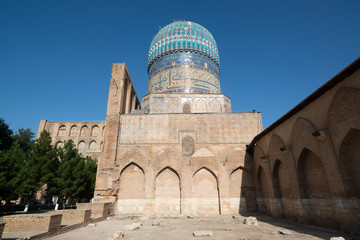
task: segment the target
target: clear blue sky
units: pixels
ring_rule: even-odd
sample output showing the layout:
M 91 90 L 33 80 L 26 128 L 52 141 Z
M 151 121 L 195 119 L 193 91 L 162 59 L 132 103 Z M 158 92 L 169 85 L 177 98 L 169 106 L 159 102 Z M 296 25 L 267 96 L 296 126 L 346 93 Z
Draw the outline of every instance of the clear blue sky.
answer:
M 264 129 L 275 121 L 315 90 L 360 56 L 360 0 L 333 1 L 329 0 L 265 1 L 201 1 L 197 0 L 185 1 L 122 1 L 118 0 L 88 1 L 60 0 L 33 1 L 1 0 L 0 5 L 0 114 L 14 131 L 21 127 L 31 128 L 36 134 L 40 120 L 59 121 L 105 121 L 111 66 L 113 62 L 126 62 L 131 77 L 140 98 L 147 93 L 148 78 L 147 73 L 147 55 L 151 41 L 160 28 L 176 20 L 189 20 L 204 26 L 213 34 L 219 48 L 221 65 L 220 79 L 222 92 L 231 98 L 233 112 L 262 111 Z

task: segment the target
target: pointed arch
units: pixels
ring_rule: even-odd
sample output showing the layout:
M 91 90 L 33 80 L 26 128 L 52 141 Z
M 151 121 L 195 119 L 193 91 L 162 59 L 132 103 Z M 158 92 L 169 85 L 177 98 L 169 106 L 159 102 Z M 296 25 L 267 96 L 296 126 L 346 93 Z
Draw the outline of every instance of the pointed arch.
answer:
M 295 122 L 293 126 L 292 125 L 291 136 L 291 144 L 295 159 L 299 159 L 299 157 L 304 147 L 310 150 L 315 153 L 318 152 L 318 141 L 314 138 L 312 134 L 317 131 L 317 129 L 313 123 L 309 120 L 304 118 L 299 117 Z M 296 165 L 298 165 L 297 162 Z
M 342 142 L 340 146 L 339 157 L 339 165 L 340 173 L 344 181 L 345 190 L 349 198 L 360 198 L 360 129 L 351 128 L 347 133 Z
M 96 125 L 92 127 L 91 132 L 91 136 L 93 137 L 97 137 L 99 134 L 99 129 L 98 125 Z
M 66 126 L 65 125 L 61 125 L 58 129 L 57 137 L 58 136 L 65 136 L 66 134 Z
M 174 213 L 181 214 L 181 186 L 180 177 L 178 173 L 173 169 L 171 167 L 167 166 L 158 173 L 155 178 L 155 213 Z
M 360 129 L 360 122 L 359 118 L 360 114 L 360 88 L 343 87 L 337 90 L 330 104 L 327 116 L 327 120 L 328 126 L 332 139 L 337 157 L 339 154 L 340 148 L 344 139 L 347 134 L 352 128 L 356 129 Z
M 191 113 L 191 103 L 187 102 L 186 102 L 183 104 L 182 113 Z
M 78 134 L 78 127 L 76 125 L 72 125 L 74 126 L 71 126 L 69 134 L 70 137 L 76 137 Z
M 315 198 L 322 199 L 327 199 L 331 198 L 330 189 L 327 179 L 324 167 L 321 159 L 315 153 L 308 149 L 304 148 L 301 153 L 298 162 L 298 167 L 300 191 L 303 198 L 309 198 L 311 199 Z
M 81 128 L 80 132 L 80 136 L 84 137 L 87 136 L 88 132 L 88 126 L 87 125 L 83 125 Z
M 202 167 L 193 174 L 192 179 L 192 208 L 194 212 L 201 214 L 221 214 L 220 207 L 219 194 L 218 181 L 217 177 L 213 171 L 206 167 Z
M 132 162 L 132 163 L 127 164 L 122 170 L 120 174 L 120 184 L 118 193 L 117 198 L 120 199 L 144 199 L 145 197 L 145 174 L 143 169 L 136 163 Z
M 232 171 L 229 177 L 230 177 L 229 181 L 230 199 L 231 208 L 232 208 L 234 212 L 239 213 L 241 208 L 247 209 L 246 208 L 245 206 L 242 206 L 241 198 L 242 178 L 243 172 L 243 168 L 240 166 Z

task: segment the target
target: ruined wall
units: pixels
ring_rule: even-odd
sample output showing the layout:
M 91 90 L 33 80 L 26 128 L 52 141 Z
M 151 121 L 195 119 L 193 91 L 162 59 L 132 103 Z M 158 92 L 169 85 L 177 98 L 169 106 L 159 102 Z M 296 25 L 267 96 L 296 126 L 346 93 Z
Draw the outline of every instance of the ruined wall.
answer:
M 103 147 L 103 141 L 105 129 L 105 122 L 52 122 L 45 120 L 41 120 L 39 128 L 37 138 L 39 138 L 42 131 L 45 130 L 49 131 L 52 141 L 52 145 L 63 146 L 64 142 L 71 139 L 74 143 L 76 147 L 83 156 L 88 156 L 100 160 Z
M 340 228 L 345 231 L 352 231 L 359 232 L 360 196 L 360 117 L 360 80 L 359 59 L 341 73 L 335 77 L 344 76 L 344 78 L 335 85 L 330 83 L 323 86 L 327 91 L 264 135 L 255 142 L 253 155 L 256 174 L 257 200 L 259 210 L 273 216 L 295 219 L 301 222 L 312 223 L 334 228 Z
M 246 145 L 262 130 L 261 115 L 257 113 L 198 114 L 161 114 L 125 115 L 121 116 L 118 146 L 113 159 L 103 160 L 98 171 L 95 194 L 95 199 L 104 200 L 104 196 L 115 196 L 116 201 L 115 214 L 132 213 L 167 213 L 200 214 L 224 214 L 255 211 L 255 199 L 254 170 L 249 156 L 246 152 Z
M 54 233 L 60 229 L 62 216 L 61 214 L 23 214 L 19 215 L 11 215 L 2 217 L 5 224 L 6 222 L 4 232 L 21 232 L 32 231 L 45 232 Z

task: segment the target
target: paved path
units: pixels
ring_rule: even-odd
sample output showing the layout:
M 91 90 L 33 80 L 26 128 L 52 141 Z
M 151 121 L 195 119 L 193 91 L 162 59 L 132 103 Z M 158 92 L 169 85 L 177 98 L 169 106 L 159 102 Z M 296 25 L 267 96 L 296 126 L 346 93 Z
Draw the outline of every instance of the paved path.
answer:
M 111 239 L 116 231 L 122 231 L 123 226 L 136 222 L 140 222 L 143 224 L 139 229 L 131 231 L 124 231 L 125 235 L 124 239 L 141 240 L 145 239 L 168 240 L 178 240 L 197 239 L 206 240 L 210 239 L 215 240 L 253 240 L 257 239 L 266 240 L 271 239 L 292 240 L 299 239 L 303 240 L 324 239 L 329 239 L 334 236 L 350 237 L 342 233 L 323 228 L 297 224 L 293 222 L 285 220 L 278 220 L 265 216 L 257 216 L 259 223 L 259 227 L 242 224 L 245 217 L 241 216 L 237 219 L 233 219 L 232 216 L 228 216 L 200 217 L 195 217 L 192 220 L 182 216 L 176 217 L 166 217 L 158 218 L 160 221 L 160 226 L 151 226 L 154 220 L 147 217 L 113 217 L 109 220 L 98 222 L 95 227 L 84 227 L 49 238 L 55 240 L 76 240 L 81 239 L 92 240 Z M 208 230 L 213 231 L 214 236 L 197 238 L 192 235 L 193 231 L 198 231 L 200 230 Z M 280 235 L 278 230 L 288 229 L 293 233 L 290 235 Z

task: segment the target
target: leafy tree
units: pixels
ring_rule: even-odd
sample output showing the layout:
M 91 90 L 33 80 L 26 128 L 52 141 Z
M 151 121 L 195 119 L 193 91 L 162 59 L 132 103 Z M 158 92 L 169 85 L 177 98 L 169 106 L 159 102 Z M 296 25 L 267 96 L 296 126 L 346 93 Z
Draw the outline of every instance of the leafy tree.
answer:
M 16 199 L 22 194 L 21 173 L 25 162 L 26 156 L 20 145 L 18 141 L 14 141 L 10 149 L 8 150 L 0 150 L 0 200 L 5 200 L 7 203 L 11 200 Z
M 32 147 L 34 143 L 34 139 L 33 141 L 35 135 L 34 134 L 28 127 L 28 129 L 20 128 L 17 133 L 13 135 L 13 139 L 19 143 L 21 148 L 23 149 L 25 153 L 26 153 L 31 150 Z
M 56 187 L 50 190 L 51 193 L 60 197 L 64 197 L 65 199 L 72 198 L 79 200 L 82 198 L 89 198 L 93 195 L 95 182 L 97 163 L 90 158 L 84 158 L 78 151 L 75 147 L 74 143 L 70 140 L 65 142 L 63 147 L 59 148 L 59 152 L 60 164 L 57 173 L 56 183 Z
M 49 183 L 51 187 L 57 169 L 59 164 L 57 149 L 51 145 L 51 138 L 49 132 L 43 131 L 40 136 L 35 142 L 30 153 L 29 152 L 28 160 L 22 174 L 22 191 L 25 195 L 29 195 L 30 199 L 36 191 L 40 190 L 42 186 Z
M 7 150 L 11 148 L 13 140 L 12 135 L 13 132 L 10 128 L 9 130 L 9 125 L 5 123 L 5 122 L 3 118 L 0 118 L 0 150 Z

